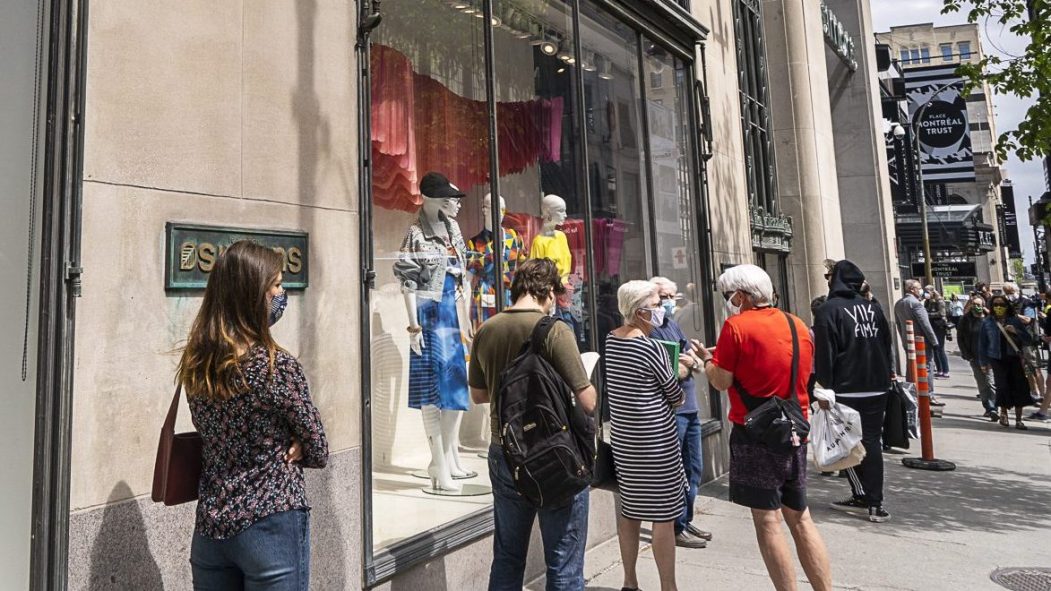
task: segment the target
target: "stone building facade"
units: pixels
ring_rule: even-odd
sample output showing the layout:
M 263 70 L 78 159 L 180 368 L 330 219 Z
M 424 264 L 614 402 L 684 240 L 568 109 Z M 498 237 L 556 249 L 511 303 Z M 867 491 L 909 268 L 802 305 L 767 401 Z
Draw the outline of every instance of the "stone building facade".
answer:
M 178 349 L 202 300 L 175 276 L 195 259 L 171 241 L 172 226 L 230 237 L 238 232 L 294 232 L 305 241 L 309 281 L 293 291 L 275 338 L 303 362 L 333 455 L 327 468 L 309 475 L 315 589 L 483 589 L 491 550 L 487 413 L 483 407 L 465 411 L 457 447 L 479 496 L 435 497 L 411 474 L 428 464 L 419 411 L 408 407 L 409 341 L 401 279 L 391 271 L 406 230 L 419 206 L 417 183 L 426 166 L 439 167 L 468 193 L 456 218 L 465 239 L 482 235 L 484 202 L 507 201 L 504 225 L 527 237 L 541 214 L 540 195 L 560 194 L 569 214 L 576 299 L 563 307 L 582 348 L 595 350 L 611 321 L 608 296 L 625 280 L 663 274 L 677 281 L 683 294 L 678 317 L 690 335 L 713 343 L 725 313 L 713 280 L 727 266 L 749 262 L 763 265 L 775 280 L 783 306 L 809 318 L 809 300 L 826 291 L 823 260 L 852 257 L 867 273 L 880 301 L 892 302 L 896 262 L 867 2 L 863 0 L 184 2 L 177 5 L 65 2 L 61 13 L 23 14 L 21 26 L 64 22 L 68 61 L 44 51 L 42 64 L 66 63 L 57 69 L 73 104 L 47 103 L 69 145 L 41 165 L 41 176 L 68 164 L 67 183 L 44 186 L 37 408 L 53 408 L 18 442 L 37 463 L 18 468 L 42 484 L 13 492 L 56 519 L 21 525 L 55 544 L 33 549 L 35 585 L 48 576 L 65 579 L 71 589 L 180 588 L 188 580 L 193 504 L 165 508 L 149 499 L 158 431 L 172 396 Z M 707 479 L 727 471 L 725 396 L 699 386 Z M 589 540 L 593 546 L 616 535 L 611 492 L 594 491 Z M 528 577 L 543 573 L 538 536 L 534 536 Z M 30 209 L 11 218 L 13 238 L 23 239 Z M 192 429 L 184 404 L 178 430 Z

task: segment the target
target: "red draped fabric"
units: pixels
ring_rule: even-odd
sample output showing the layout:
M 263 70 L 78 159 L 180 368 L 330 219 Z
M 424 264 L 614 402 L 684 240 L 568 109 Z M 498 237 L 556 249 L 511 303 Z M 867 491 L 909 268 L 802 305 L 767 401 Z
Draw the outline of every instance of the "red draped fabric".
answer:
M 422 203 L 417 181 L 428 171 L 439 171 L 464 190 L 489 181 L 488 110 L 486 102 L 461 97 L 437 81 L 413 71 L 408 57 L 392 48 L 376 44 L 371 50 L 372 99 L 372 151 L 374 204 L 389 209 L 415 212 Z M 519 102 L 501 102 L 497 104 L 500 172 L 501 176 L 519 173 L 541 161 L 560 161 L 563 109 L 562 97 Z

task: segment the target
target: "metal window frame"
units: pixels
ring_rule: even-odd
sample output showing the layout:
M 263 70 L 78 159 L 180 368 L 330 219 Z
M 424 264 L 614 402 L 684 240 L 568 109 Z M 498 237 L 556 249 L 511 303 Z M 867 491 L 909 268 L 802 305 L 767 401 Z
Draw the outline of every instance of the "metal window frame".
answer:
M 492 508 L 487 507 L 453 522 L 440 525 L 376 552 L 373 539 L 372 484 L 371 350 L 371 291 L 375 281 L 372 241 L 371 85 L 370 60 L 370 33 L 379 23 L 378 1 L 358 0 L 357 23 L 359 33 L 355 47 L 358 78 L 360 175 L 359 190 L 361 280 L 359 315 L 362 368 L 361 376 L 362 482 L 361 512 L 363 584 L 367 589 L 383 583 L 400 573 L 473 542 L 493 532 Z M 667 0 L 592 0 L 598 7 L 611 13 L 636 31 L 659 43 L 677 57 L 686 61 L 692 78 L 696 79 L 697 60 L 694 47 L 708 36 L 708 30 L 694 20 L 684 8 Z M 499 173 L 495 92 L 495 58 L 491 20 L 494 0 L 483 0 L 487 99 L 489 110 L 490 182 L 494 230 L 499 228 Z M 587 131 L 584 121 L 584 83 L 579 69 L 575 69 L 573 128 L 578 132 L 579 188 L 584 210 L 585 240 L 592 245 L 590 184 L 588 180 Z M 698 248 L 705 248 L 700 237 L 709 237 L 706 250 L 711 254 L 705 167 L 700 166 L 699 140 L 690 141 L 690 157 L 693 167 L 692 200 L 702 221 L 697 230 Z M 560 0 L 572 8 L 574 49 L 577 63 L 581 63 L 582 51 L 579 31 L 580 0 Z M 589 340 L 594 349 L 597 344 L 596 325 L 597 295 L 592 288 L 589 292 L 590 325 Z M 708 435 L 721 429 L 718 412 L 713 412 L 714 418 L 705 422 L 701 434 Z M 710 302 L 705 302 L 706 330 L 714 334 L 714 310 Z M 697 106 L 687 100 L 691 129 L 698 129 Z M 710 267 L 700 256 L 702 280 L 706 285 L 712 281 Z M 586 264 L 591 285 L 595 285 L 594 264 Z M 498 310 L 507 304 L 498 290 Z M 645 206 L 652 210 L 652 199 L 647 198 Z M 646 81 L 641 75 L 638 82 L 644 89 Z M 641 61 L 642 43 L 637 50 Z M 648 115 L 643 111 L 643 119 L 648 122 Z
M 87 0 L 40 0 L 47 3 L 49 47 L 46 72 L 47 98 L 42 201 L 40 304 L 37 349 L 37 392 L 35 425 L 30 590 L 65 590 L 67 582 L 68 560 L 74 332 L 75 326 L 76 298 L 80 295 L 81 264 L 80 259 L 83 147 L 83 122 L 86 62 Z
M 733 13 L 739 89 L 741 105 L 741 119 L 750 204 L 751 208 L 762 207 L 767 214 L 780 214 L 776 186 L 776 167 L 772 136 L 772 128 L 768 90 L 769 86 L 765 42 L 762 30 L 762 13 L 760 4 L 754 0 L 733 0 Z

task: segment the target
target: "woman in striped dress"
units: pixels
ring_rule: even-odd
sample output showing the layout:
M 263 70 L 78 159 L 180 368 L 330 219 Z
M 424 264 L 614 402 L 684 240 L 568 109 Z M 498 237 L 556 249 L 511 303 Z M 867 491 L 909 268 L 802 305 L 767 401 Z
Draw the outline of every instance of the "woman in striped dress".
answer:
M 647 337 L 653 328 L 662 324 L 664 311 L 660 304 L 656 285 L 647 281 L 630 281 L 621 286 L 618 292 L 618 308 L 624 318 L 624 325 L 607 335 L 605 351 L 606 386 L 612 426 L 611 438 L 620 496 L 620 513 L 618 517 L 618 537 L 624 569 L 624 590 L 635 590 L 638 586 L 636 571 L 641 521 L 653 522 L 653 548 L 663 591 L 675 591 L 675 543 L 674 520 L 684 512 L 686 484 L 673 409 L 682 404 L 684 395 L 678 384 L 666 348 Z M 679 372 L 686 371 L 676 359 Z

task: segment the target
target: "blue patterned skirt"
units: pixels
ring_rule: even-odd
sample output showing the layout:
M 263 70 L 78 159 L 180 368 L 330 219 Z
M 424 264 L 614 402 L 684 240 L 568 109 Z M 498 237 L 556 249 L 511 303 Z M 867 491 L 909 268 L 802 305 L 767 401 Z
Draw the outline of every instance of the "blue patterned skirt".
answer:
M 451 274 L 446 274 L 441 302 L 421 298 L 417 303 L 417 320 L 423 330 L 422 334 L 424 346 L 420 355 L 410 351 L 409 381 L 409 408 L 417 408 L 432 405 L 444 410 L 468 410 L 469 399 L 465 351 L 457 314 L 457 287 L 459 279 Z

